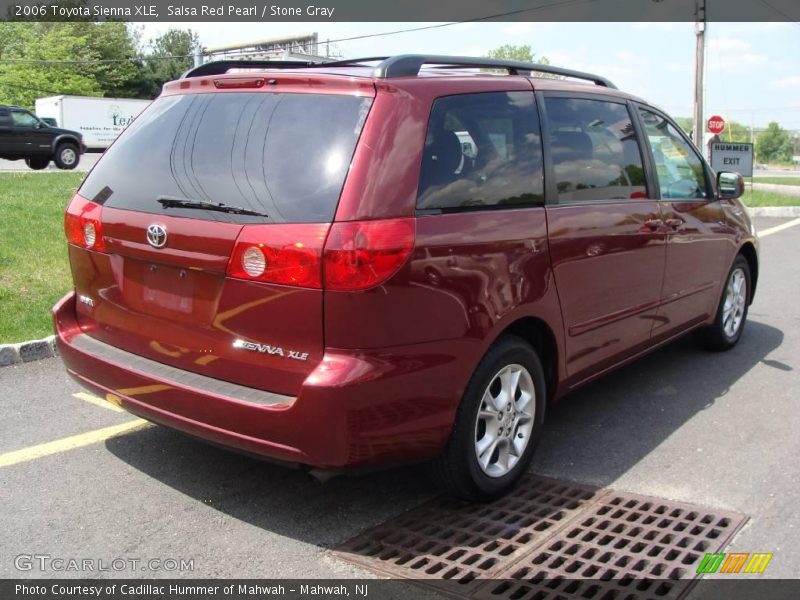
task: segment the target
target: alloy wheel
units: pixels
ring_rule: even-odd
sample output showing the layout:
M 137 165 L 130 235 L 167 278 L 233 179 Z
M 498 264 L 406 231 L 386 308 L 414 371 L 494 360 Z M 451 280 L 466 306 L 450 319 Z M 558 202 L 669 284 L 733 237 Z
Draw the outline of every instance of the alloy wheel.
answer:
M 475 427 L 474 448 L 479 466 L 486 475 L 495 478 L 504 476 L 511 471 L 523 455 L 532 436 L 536 406 L 535 389 L 531 375 L 526 368 L 518 364 L 510 364 L 501 369 L 492 379 L 484 392 L 478 413 Z
M 744 272 L 741 268 L 736 268 L 731 274 L 727 283 L 725 300 L 724 300 L 722 312 L 722 324 L 725 335 L 731 338 L 735 336 L 741 326 L 746 305 L 747 289 L 746 278 Z

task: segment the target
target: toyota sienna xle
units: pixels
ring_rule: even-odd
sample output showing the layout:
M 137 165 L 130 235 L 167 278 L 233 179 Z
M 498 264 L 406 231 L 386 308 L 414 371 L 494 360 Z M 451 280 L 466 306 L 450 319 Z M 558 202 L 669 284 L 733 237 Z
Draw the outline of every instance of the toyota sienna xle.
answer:
M 334 470 L 431 459 L 437 479 L 460 497 L 483 500 L 504 493 L 527 469 L 550 402 L 592 379 L 692 330 L 707 347 L 723 351 L 739 341 L 758 277 L 758 240 L 739 198 L 743 187 L 738 173 L 714 173 L 676 123 L 656 107 L 618 90 L 603 77 L 548 66 L 486 59 L 412 55 L 324 64 L 219 62 L 200 66 L 165 86 L 162 95 L 124 132 L 90 173 L 66 209 L 65 226 L 75 290 L 53 308 L 59 349 L 70 374 L 91 390 L 141 417 L 237 450 L 282 462 Z

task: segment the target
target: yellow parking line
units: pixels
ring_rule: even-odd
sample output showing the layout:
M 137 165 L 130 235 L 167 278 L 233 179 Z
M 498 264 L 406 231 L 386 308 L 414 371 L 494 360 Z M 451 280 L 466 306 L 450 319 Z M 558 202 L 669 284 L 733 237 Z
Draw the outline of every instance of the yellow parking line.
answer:
M 5 453 L 0 455 L 0 467 L 5 467 L 33 460 L 101 442 L 132 430 L 148 423 L 145 419 L 137 419 L 117 425 L 103 428 L 45 443 L 36 445 Z
M 71 395 L 76 398 L 115 412 L 124 413 L 126 411 L 120 407 L 106 400 L 85 392 L 78 392 Z
M 800 218 L 796 218 L 783 224 L 766 229 L 758 233 L 758 237 L 764 237 L 795 226 L 800 224 Z

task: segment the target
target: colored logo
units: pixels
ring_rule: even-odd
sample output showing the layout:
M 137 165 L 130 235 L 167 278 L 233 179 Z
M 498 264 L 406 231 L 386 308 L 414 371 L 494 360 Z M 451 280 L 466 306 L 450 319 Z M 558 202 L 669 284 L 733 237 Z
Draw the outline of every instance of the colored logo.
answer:
M 773 556 L 773 553 L 706 553 L 704 557 L 698 566 L 696 572 L 699 574 L 711 574 L 715 573 L 730 574 L 760 574 L 764 572 Z

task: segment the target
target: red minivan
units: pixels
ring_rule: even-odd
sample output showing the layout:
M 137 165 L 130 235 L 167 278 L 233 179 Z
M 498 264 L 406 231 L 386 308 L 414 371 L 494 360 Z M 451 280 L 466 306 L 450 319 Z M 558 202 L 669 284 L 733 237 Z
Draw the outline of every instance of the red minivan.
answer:
M 739 341 L 758 277 L 758 240 L 739 198 L 743 183 L 738 173 L 714 173 L 680 128 L 662 110 L 617 89 L 603 77 L 549 66 L 491 59 L 406 55 L 326 64 L 235 62 L 208 63 L 170 84 L 105 153 L 67 207 L 65 226 L 75 290 L 54 306 L 54 319 L 60 352 L 70 374 L 89 389 L 141 417 L 238 450 L 282 462 L 333 470 L 433 459 L 435 477 L 457 496 L 482 501 L 506 492 L 529 466 L 549 401 L 691 330 L 709 348 L 724 350 Z

